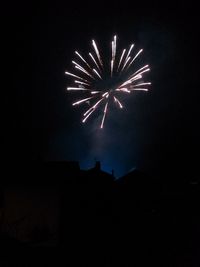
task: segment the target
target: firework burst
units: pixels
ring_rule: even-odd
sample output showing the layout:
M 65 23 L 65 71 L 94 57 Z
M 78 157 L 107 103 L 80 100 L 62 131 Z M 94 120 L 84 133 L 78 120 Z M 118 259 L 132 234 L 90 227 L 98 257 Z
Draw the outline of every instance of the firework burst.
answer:
M 102 110 L 102 115 L 100 128 L 103 128 L 109 105 L 112 102 L 121 109 L 123 108 L 120 98 L 120 94 L 129 94 L 134 91 L 148 91 L 148 86 L 152 83 L 148 82 L 143 82 L 143 75 L 150 70 L 149 65 L 145 65 L 133 72 L 131 71 L 136 60 L 142 52 L 144 50 L 134 51 L 134 44 L 131 44 L 128 49 L 124 49 L 117 54 L 117 36 L 115 35 L 111 44 L 110 58 L 108 62 L 102 58 L 96 43 L 93 39 L 92 44 L 93 51 L 89 52 L 87 58 L 82 56 L 78 51 L 75 51 L 76 59 L 72 61 L 76 72 L 69 72 L 67 71 L 64 73 L 74 78 L 73 84 L 71 87 L 67 87 L 67 91 L 76 91 L 80 93 L 83 92 L 87 95 L 72 103 L 73 106 L 86 104 L 86 106 L 90 105 L 83 114 L 82 122 L 85 123 L 97 109 Z

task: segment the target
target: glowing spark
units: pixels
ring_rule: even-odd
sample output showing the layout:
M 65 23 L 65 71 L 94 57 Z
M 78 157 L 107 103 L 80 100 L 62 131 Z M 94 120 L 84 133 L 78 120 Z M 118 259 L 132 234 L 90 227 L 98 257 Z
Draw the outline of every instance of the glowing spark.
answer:
M 102 97 L 103 97 L 108 95 L 108 92 L 107 92 L 103 94 Z
M 76 80 L 73 82 L 83 85 L 91 86 L 89 85 L 91 84 L 83 82 Z
M 131 84 L 134 80 L 135 81 L 142 78 L 142 75 L 137 74 L 137 75 L 131 78 Z
M 151 82 L 147 82 L 145 83 L 141 83 L 134 85 L 134 87 L 144 85 L 151 85 Z
M 99 61 L 101 65 L 102 66 L 103 66 L 101 58 L 96 44 L 94 40 L 92 40 L 92 44 L 93 46 Z
M 134 81 L 142 78 L 142 76 L 138 74 L 136 75 L 125 82 L 119 86 L 119 88 L 128 84 L 130 84 Z
M 112 78 L 113 70 L 113 65 L 114 63 L 112 58 L 111 63 L 111 76 Z
M 75 55 L 76 53 L 86 65 L 90 68 L 91 68 L 89 64 L 87 62 L 78 52 L 79 51 L 75 51 Z
M 121 71 L 125 70 L 124 69 L 131 57 L 128 57 L 123 66 Z
M 96 69 L 93 69 L 93 70 L 97 75 L 100 79 L 102 79 L 101 75 L 98 73 Z
M 93 53 L 89 53 L 89 55 L 92 59 L 95 64 L 99 70 L 101 70 L 93 55 L 91 54 Z
M 146 65 L 144 66 L 131 75 L 132 76 L 133 76 L 142 70 L 149 67 L 149 65 Z
M 118 71 L 121 64 L 123 58 L 126 51 L 126 49 L 124 49 L 120 58 L 120 59 L 117 70 Z
M 113 47 L 113 65 L 114 65 L 116 53 L 117 45 L 117 37 L 115 34 L 114 38 Z
M 74 61 L 71 62 L 75 65 L 75 69 L 76 67 L 81 70 L 89 76 L 93 78 L 91 74 L 84 68 L 76 62 Z
M 101 130 L 103 128 L 106 114 L 107 112 L 108 100 L 107 103 L 105 105 L 103 117 L 101 125 Z
M 93 79 L 95 79 L 93 76 L 82 68 L 78 66 L 75 66 L 76 69 L 78 69 Z
M 104 99 L 105 98 L 101 98 L 93 107 L 94 108 L 96 108 Z
M 149 65 L 142 66 L 133 73 L 131 75 L 131 66 L 143 51 L 141 48 L 137 53 L 133 55 L 134 44 L 130 45 L 127 50 L 123 49 L 118 56 L 117 41 L 117 37 L 115 34 L 111 42 L 111 48 L 110 55 L 105 65 L 108 69 L 103 68 L 103 61 L 95 41 L 92 39 L 92 52 L 88 56 L 89 60 L 81 55 L 78 51 L 74 51 L 78 59 L 72 62 L 75 68 L 75 73 L 67 72 L 64 73 L 75 78 L 72 87 L 67 87 L 67 91 L 83 91 L 79 100 L 72 103 L 73 106 L 88 102 L 90 105 L 83 115 L 82 122 L 85 123 L 90 116 L 96 111 L 100 110 L 100 105 L 103 104 L 103 112 L 100 126 L 101 130 L 104 127 L 106 115 L 107 115 L 110 103 L 114 102 L 121 110 L 124 107 L 117 97 L 120 94 L 129 94 L 134 92 L 132 91 L 148 91 L 148 87 L 152 83 L 143 81 L 143 75 L 150 70 Z M 80 71 L 81 75 L 76 75 L 77 71 Z M 86 96 L 82 97 L 83 93 Z M 129 70 L 129 73 L 126 71 Z
M 67 90 L 70 91 L 74 90 L 75 91 L 86 91 L 91 89 L 88 89 L 80 87 L 68 87 Z
M 125 61 L 126 61 L 130 54 L 134 46 L 134 45 L 133 43 L 130 47 L 130 48 L 125 59 Z
M 130 92 L 131 91 L 126 88 L 120 88 L 116 89 L 116 91 L 120 91 L 130 93 Z
M 73 74 L 69 72 L 66 72 L 64 73 L 68 75 L 82 80 L 88 82 L 87 80 L 83 78 Z
M 130 78 L 129 80 L 128 80 L 119 86 L 119 87 L 124 86 L 128 84 L 131 84 L 132 82 Z
M 133 80 L 132 81 L 136 79 L 134 78 L 140 76 L 140 78 L 142 78 L 141 74 L 144 73 L 140 71 L 148 67 L 150 65 L 146 65 L 144 66 L 138 70 L 129 77 L 129 80 Z M 145 70 L 145 72 L 150 70 L 150 68 L 149 68 Z
M 146 69 L 140 72 L 135 76 L 134 76 L 130 79 L 134 79 L 132 78 L 139 76 L 143 76 L 140 74 L 146 73 L 144 72 L 150 71 L 150 68 L 149 68 L 147 69 Z
M 90 112 L 89 113 L 82 121 L 84 124 L 85 122 L 89 117 L 95 110 L 93 110 Z
M 91 95 L 92 94 L 102 93 L 100 91 L 91 91 Z
M 112 60 L 114 57 L 114 41 L 112 41 Z
M 89 100 L 90 99 L 94 98 L 93 97 L 90 97 L 83 99 L 76 102 L 72 104 L 73 106 L 78 105 Z
M 129 68 L 135 60 L 143 50 L 142 48 L 140 51 L 139 49 L 139 51 L 132 60 L 129 64 L 127 68 Z
M 141 91 L 148 91 L 148 89 L 144 88 L 131 88 L 131 90 L 135 90 L 138 91 L 136 90 Z
M 114 96 L 114 100 L 117 104 L 118 103 L 119 106 L 122 110 L 123 106 L 119 100 Z
M 83 115 L 84 116 L 85 116 L 91 112 L 91 110 L 96 110 L 92 107 L 86 111 Z
M 100 99 L 100 100 L 95 103 L 95 105 L 94 105 L 84 113 L 84 117 L 85 116 L 92 110 L 95 110 L 100 103 L 105 99 L 103 98 Z

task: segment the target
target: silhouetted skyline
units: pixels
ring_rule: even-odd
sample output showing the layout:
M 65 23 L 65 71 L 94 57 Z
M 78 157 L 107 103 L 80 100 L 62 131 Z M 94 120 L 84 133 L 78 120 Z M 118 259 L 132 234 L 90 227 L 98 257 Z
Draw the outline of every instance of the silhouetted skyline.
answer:
M 116 266 L 139 264 L 144 265 L 151 263 L 155 266 L 168 266 L 172 262 L 177 266 L 183 266 L 186 262 L 190 266 L 197 266 L 199 262 L 198 244 L 199 238 L 199 193 L 200 179 L 191 175 L 187 177 L 180 176 L 179 181 L 171 176 L 152 177 L 138 170 L 134 170 L 119 179 L 115 179 L 113 175 L 102 171 L 100 162 L 96 162 L 95 166 L 87 171 L 80 169 L 78 162 L 49 162 L 34 166 L 24 173 L 23 179 L 16 181 L 13 176 L 12 182 L 4 181 L 0 186 L 0 242 L 2 254 L 0 263 L 44 266 L 44 263 L 53 265 L 61 263 L 68 266 L 78 266 L 82 265 L 93 266 Z

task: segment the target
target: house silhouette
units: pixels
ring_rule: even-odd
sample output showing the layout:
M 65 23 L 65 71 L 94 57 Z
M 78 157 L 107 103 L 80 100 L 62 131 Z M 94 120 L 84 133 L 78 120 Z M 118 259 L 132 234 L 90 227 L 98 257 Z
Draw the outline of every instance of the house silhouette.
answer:
M 168 266 L 172 261 L 177 262 L 181 267 L 187 259 L 192 264 L 197 262 L 196 245 L 200 222 L 199 205 L 199 183 L 197 177 L 189 179 L 176 180 L 150 176 L 138 170 L 133 170 L 119 179 L 115 179 L 114 175 L 102 170 L 100 162 L 96 162 L 93 168 L 86 170 L 81 170 L 78 162 L 74 161 L 69 162 L 64 161 L 58 162 L 35 163 L 23 174 L 25 179 L 20 178 L 20 182 L 5 183 L 1 185 L 0 198 L 1 226 L 1 245 L 7 244 L 8 253 L 16 253 L 27 257 L 22 251 L 24 246 L 34 251 L 35 247 L 45 248 L 54 247 L 54 253 L 43 254 L 43 262 L 61 259 L 69 266 L 72 261 L 74 266 L 86 265 L 91 266 L 122 266 L 130 264 L 134 265 L 139 261 L 141 266 L 153 261 L 155 266 Z M 194 240 L 187 249 L 183 246 Z M 189 260 L 184 256 L 189 254 Z

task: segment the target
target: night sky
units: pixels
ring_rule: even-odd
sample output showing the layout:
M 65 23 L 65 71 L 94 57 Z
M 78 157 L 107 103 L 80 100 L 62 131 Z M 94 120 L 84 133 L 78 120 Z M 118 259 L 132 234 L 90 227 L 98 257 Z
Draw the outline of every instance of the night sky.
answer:
M 12 6 L 7 18 L 9 26 L 8 35 L 10 40 L 9 44 L 12 55 L 9 65 L 13 82 L 3 89 L 9 91 L 5 104 L 5 132 L 4 152 L 6 161 L 18 164 L 52 160 L 79 160 L 81 168 L 88 168 L 94 165 L 95 160 L 101 160 L 103 169 L 109 172 L 114 168 L 117 178 L 134 168 L 140 169 L 150 173 L 166 173 L 175 172 L 184 174 L 188 172 L 198 173 L 198 164 L 199 128 L 199 97 L 198 45 L 198 15 L 194 5 L 156 3 L 147 5 L 142 2 L 137 3 L 119 2 L 85 2 L 81 4 L 74 2 L 62 4 L 57 1 L 53 4 L 47 3 Z M 86 124 L 81 123 L 81 108 L 73 108 L 71 104 L 72 96 L 65 91 L 70 79 L 63 73 L 72 68 L 71 60 L 75 49 L 87 54 L 90 47 L 90 43 L 93 38 L 106 50 L 114 34 L 118 34 L 121 49 L 134 42 L 138 48 L 144 48 L 142 58 L 144 64 L 149 63 L 151 71 L 148 77 L 152 84 L 149 94 L 140 92 L 130 96 L 125 102 L 125 110 L 112 109 L 107 119 L 104 130 L 99 130 L 93 119 Z

